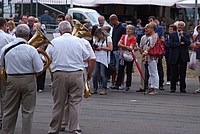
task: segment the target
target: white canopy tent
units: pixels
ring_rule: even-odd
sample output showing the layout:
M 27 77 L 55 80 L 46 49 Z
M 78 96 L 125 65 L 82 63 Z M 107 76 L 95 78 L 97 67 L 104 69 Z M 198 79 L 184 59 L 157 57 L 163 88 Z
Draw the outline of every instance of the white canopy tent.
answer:
M 118 4 L 135 5 L 150 5 L 167 6 L 172 6 L 179 0 L 32 0 L 34 2 L 32 3 L 40 2 L 38 3 L 48 4 L 52 4 L 56 5 L 54 4 L 61 5 L 66 5 L 66 1 L 67 1 L 67 4 L 71 4 L 71 1 L 73 2 L 73 5 L 86 6 L 95 6 L 99 4 Z M 13 4 L 19 3 L 17 4 L 22 3 L 27 3 L 25 4 L 31 3 L 31 0 L 15 0 L 11 0 L 11 3 L 15 3 Z
M 71 4 L 70 2 L 72 1 L 68 0 L 32 0 L 33 3 L 37 3 L 37 2 L 39 3 L 53 5 L 66 5 L 66 3 L 67 1 L 67 4 Z M 95 0 L 73 0 L 73 5 L 82 6 L 95 6 Z M 11 0 L 11 3 L 16 4 L 23 4 L 21 3 L 26 4 L 30 4 L 31 2 L 31 0 Z
M 195 13 L 194 17 L 195 21 L 195 26 L 197 26 L 198 13 L 198 9 L 200 6 L 200 0 L 185 0 L 177 2 L 176 3 L 176 7 L 179 8 L 195 8 Z
M 95 0 L 95 4 L 120 4 L 135 5 L 151 5 L 166 6 L 172 6 L 179 0 Z
M 176 2 L 176 7 L 179 8 L 195 8 L 195 0 L 183 0 L 185 1 L 180 1 Z M 200 7 L 200 0 L 197 1 L 197 6 Z

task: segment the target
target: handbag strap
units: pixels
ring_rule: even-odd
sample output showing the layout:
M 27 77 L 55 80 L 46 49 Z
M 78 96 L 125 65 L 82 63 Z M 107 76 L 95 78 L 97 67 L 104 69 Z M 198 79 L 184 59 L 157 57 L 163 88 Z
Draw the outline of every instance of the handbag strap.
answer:
M 127 39 L 128 35 L 125 35 L 124 42 L 125 47 L 127 43 Z

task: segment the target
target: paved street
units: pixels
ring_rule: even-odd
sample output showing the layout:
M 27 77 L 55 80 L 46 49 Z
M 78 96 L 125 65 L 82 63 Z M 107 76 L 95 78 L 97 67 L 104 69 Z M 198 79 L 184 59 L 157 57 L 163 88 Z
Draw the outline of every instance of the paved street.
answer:
M 116 91 L 109 90 L 108 95 L 104 96 L 96 95 L 92 95 L 92 97 L 83 100 L 82 108 L 81 113 L 80 125 L 82 130 L 82 134 L 200 134 L 200 94 L 193 94 L 193 91 L 198 87 L 197 79 L 193 78 L 187 78 L 187 89 L 188 93 L 185 94 L 177 92 L 173 94 L 169 92 L 169 87 L 165 86 L 165 91 L 160 91 L 158 95 L 153 96 L 135 92 L 139 87 L 139 76 L 134 76 L 131 92 L 127 93 L 123 93 L 122 90 Z M 33 134 L 47 134 L 48 129 L 48 125 L 51 119 L 52 105 L 53 107 L 51 92 L 51 88 L 49 87 L 50 79 L 48 74 L 47 78 L 45 91 L 37 94 L 37 105 L 34 116 L 33 127 Z M 21 114 L 20 112 L 15 134 L 21 134 Z M 66 131 L 59 134 L 66 134 L 69 132 Z

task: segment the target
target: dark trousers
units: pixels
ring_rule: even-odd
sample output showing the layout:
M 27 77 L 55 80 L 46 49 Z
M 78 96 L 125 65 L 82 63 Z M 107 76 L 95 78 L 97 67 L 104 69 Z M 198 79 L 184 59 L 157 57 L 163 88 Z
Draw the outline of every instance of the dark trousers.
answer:
M 180 75 L 180 91 L 184 91 L 186 88 L 186 84 L 185 80 L 186 76 L 187 62 L 179 62 L 175 64 L 170 64 L 171 76 L 171 85 L 170 89 L 173 91 L 177 90 L 176 89 L 176 85 L 177 79 Z
M 45 80 L 46 76 L 46 72 L 45 70 L 42 74 L 37 77 L 37 91 L 42 90 L 44 90 Z
M 148 66 L 148 61 L 145 61 L 145 75 L 144 86 L 144 90 L 147 90 L 149 87 L 149 81 L 148 83 L 149 79 L 149 75 Z
M 157 66 L 159 78 L 159 88 L 162 88 L 163 87 L 164 79 L 164 74 L 162 62 L 163 56 L 159 56 L 161 57 L 158 57 L 158 61 Z
M 124 65 L 119 65 L 119 66 L 118 74 L 116 84 L 117 86 L 121 86 L 122 80 L 123 80 L 124 72 L 124 68 L 126 67 L 127 80 L 126 81 L 126 87 L 130 87 L 131 85 L 132 75 L 133 61 L 130 62 L 124 61 Z
M 167 73 L 167 81 L 170 81 L 171 77 L 170 72 L 170 67 L 169 60 L 167 56 L 165 56 L 166 62 L 167 71 L 166 69 Z

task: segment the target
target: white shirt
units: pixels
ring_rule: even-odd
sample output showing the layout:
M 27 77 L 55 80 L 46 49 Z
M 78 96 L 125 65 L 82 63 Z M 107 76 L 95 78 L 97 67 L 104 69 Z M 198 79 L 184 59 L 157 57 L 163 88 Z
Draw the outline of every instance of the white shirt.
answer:
M 84 44 L 90 55 L 90 59 L 96 59 L 96 57 L 92 48 L 89 42 L 90 41 L 85 40 L 87 39 L 81 38 Z M 88 62 L 84 62 L 84 66 L 87 67 L 88 67 Z
M 2 30 L 0 30 L 0 50 L 6 45 L 15 39 L 12 35 L 6 33 Z
M 193 36 L 197 36 L 198 35 L 197 26 L 194 28 Z
M 43 63 L 40 57 L 38 52 L 37 51 L 33 46 L 29 45 L 25 39 L 21 38 L 16 38 L 16 39 L 8 44 L 2 48 L 1 53 L 1 58 L 5 58 L 5 62 L 6 72 L 8 74 L 18 74 L 33 73 L 37 73 L 42 71 L 43 69 Z M 2 56 L 4 55 L 4 52 L 7 48 L 20 42 L 22 42 L 22 41 L 28 44 L 26 44 L 20 44 L 9 50 L 5 56 L 6 57 Z M 1 62 L 3 61 L 2 59 Z
M 74 71 L 83 70 L 84 68 L 84 60 L 88 59 L 90 55 L 89 54 L 88 50 L 86 48 L 84 44 L 83 46 L 83 42 L 80 38 L 70 35 L 72 34 L 67 33 L 63 34 L 63 35 L 52 40 L 51 43 L 54 45 L 48 45 L 46 52 L 47 52 L 52 60 L 51 66 L 51 70 L 52 72 L 59 71 Z
M 108 66 L 108 65 L 110 62 L 110 52 L 108 51 L 101 50 L 99 51 L 95 51 L 96 61 L 101 63 L 105 65 L 107 68 Z M 110 42 L 112 43 L 112 40 L 110 36 L 107 37 L 107 44 L 106 43 L 106 39 L 105 42 L 104 40 L 102 44 L 102 41 L 97 42 L 98 46 L 102 45 L 100 46 L 104 47 L 108 47 L 108 45 L 106 45 Z

